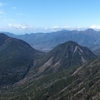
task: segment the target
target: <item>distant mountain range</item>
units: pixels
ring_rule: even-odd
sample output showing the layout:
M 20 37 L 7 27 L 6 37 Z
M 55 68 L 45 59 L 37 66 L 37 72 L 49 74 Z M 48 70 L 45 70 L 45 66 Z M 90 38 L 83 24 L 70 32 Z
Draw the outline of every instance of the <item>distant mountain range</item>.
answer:
M 37 33 L 34 34 L 34 33 L 22 35 L 16 35 L 9 33 L 6 32 L 5 34 L 6 34 L 13 37 L 24 40 L 25 41 L 30 44 L 33 48 L 35 48 L 39 50 L 45 51 L 49 51 L 55 47 L 59 44 L 69 41 L 74 41 L 83 46 L 85 46 L 89 48 L 94 51 L 95 50 L 100 49 L 100 31 L 96 31 L 92 29 L 88 29 L 83 31 L 72 30 L 74 31 L 64 30 L 55 32 L 47 33 L 39 33 L 35 34 Z

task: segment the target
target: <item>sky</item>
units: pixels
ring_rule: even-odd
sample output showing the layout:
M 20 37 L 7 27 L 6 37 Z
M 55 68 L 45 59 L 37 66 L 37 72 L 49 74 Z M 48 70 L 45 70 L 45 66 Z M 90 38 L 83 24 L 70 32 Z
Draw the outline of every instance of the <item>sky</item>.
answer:
M 100 29 L 100 0 L 0 0 L 0 31 L 4 31 L 13 33 L 18 34 L 32 33 L 41 32 L 46 32 L 55 31 L 63 29 L 83 29 L 87 28 Z

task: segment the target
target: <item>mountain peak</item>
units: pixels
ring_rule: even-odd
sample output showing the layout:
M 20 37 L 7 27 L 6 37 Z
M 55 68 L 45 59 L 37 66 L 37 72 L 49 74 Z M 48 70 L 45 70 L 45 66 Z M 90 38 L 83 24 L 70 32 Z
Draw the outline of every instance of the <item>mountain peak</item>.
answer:
M 63 43 L 61 44 L 56 47 L 44 56 L 45 57 L 40 60 L 39 59 L 39 63 L 38 61 L 39 65 L 37 64 L 36 66 L 38 67 L 36 67 L 38 71 L 37 70 L 37 75 L 40 74 L 46 74 L 59 71 L 64 70 L 70 67 L 77 66 L 79 66 L 86 62 L 95 58 L 96 56 L 86 47 L 81 46 L 77 44 L 78 43 L 71 41 L 67 41 L 69 42 Z

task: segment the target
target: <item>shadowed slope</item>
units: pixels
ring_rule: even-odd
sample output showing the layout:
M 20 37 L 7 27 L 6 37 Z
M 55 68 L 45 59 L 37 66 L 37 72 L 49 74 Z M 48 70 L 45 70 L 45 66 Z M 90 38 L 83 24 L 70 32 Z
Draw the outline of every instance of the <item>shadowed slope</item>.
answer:
M 32 48 L 30 45 L 23 41 L 18 39 L 12 38 L 9 37 L 3 34 L 0 34 L 0 85 L 3 85 L 12 84 L 20 80 L 20 79 L 24 78 L 27 73 L 32 65 L 33 65 L 35 59 L 36 59 L 43 53 L 41 52 L 40 52 Z

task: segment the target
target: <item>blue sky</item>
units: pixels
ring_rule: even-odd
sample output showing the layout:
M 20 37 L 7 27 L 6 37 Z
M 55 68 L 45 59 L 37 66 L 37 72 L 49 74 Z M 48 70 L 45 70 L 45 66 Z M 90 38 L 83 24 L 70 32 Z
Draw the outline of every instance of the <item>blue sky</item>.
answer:
M 35 32 L 46 32 L 58 30 L 65 29 L 80 29 L 87 28 L 100 29 L 100 0 L 0 0 L 0 31 L 6 31 L 15 33 L 15 34 Z

